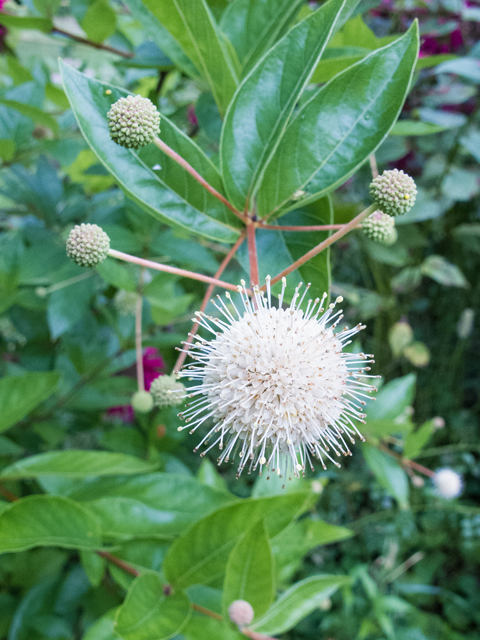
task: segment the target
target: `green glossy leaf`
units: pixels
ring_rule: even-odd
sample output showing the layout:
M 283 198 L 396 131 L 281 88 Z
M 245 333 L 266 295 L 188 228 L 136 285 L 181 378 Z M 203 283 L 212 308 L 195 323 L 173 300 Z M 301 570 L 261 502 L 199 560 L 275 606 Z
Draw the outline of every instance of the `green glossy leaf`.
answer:
M 406 408 L 412 405 L 415 393 L 416 375 L 412 373 L 405 376 L 393 380 L 382 387 L 376 396 L 376 401 L 368 403 L 366 410 L 367 420 L 393 420 L 402 414 Z
M 362 450 L 366 463 L 375 476 L 380 485 L 386 490 L 388 494 L 395 498 L 401 508 L 408 509 L 409 489 L 408 476 L 404 470 L 394 458 L 376 447 L 368 444 L 363 444 Z
M 272 545 L 278 580 L 283 583 L 289 581 L 300 568 L 304 556 L 310 551 L 321 545 L 325 545 L 347 539 L 352 536 L 353 532 L 346 528 L 330 524 L 320 519 L 303 518 L 286 529 L 276 538 Z
M 117 609 L 113 609 L 98 619 L 97 619 L 95 623 L 90 626 L 85 634 L 82 638 L 82 640 L 118 640 L 118 637 L 114 630 L 114 622 Z
M 26 416 L 37 406 L 52 395 L 56 390 L 60 376 L 57 372 L 32 372 L 17 376 L 13 376 L 5 377 L 0 380 L 0 432 L 7 430 Z
M 219 621 L 201 614 L 194 614 L 190 619 L 186 626 L 182 630 L 182 637 L 186 640 L 245 640 L 245 635 L 233 629 L 231 624 Z
M 127 454 L 97 451 L 68 450 L 66 451 L 56 451 L 40 454 L 23 459 L 6 468 L 0 473 L 0 477 L 10 479 L 33 478 L 43 476 L 58 476 L 68 478 L 81 478 L 95 476 L 102 476 L 147 473 L 159 467 L 159 462 L 148 462 Z
M 105 533 L 112 537 L 128 538 L 137 537 L 171 537 L 184 531 L 188 526 L 219 508 L 236 501 L 235 497 L 229 493 L 217 491 L 200 483 L 197 479 L 183 475 L 160 473 L 151 473 L 143 476 L 100 478 L 95 481 L 84 482 L 82 486 L 73 485 L 66 491 L 70 497 L 81 502 L 97 516 Z
M 435 420 L 429 420 L 420 426 L 406 437 L 404 443 L 403 455 L 407 458 L 411 459 L 417 457 L 423 448 L 428 442 L 436 429 Z
M 263 216 L 287 206 L 293 194 L 300 189 L 304 189 L 312 200 L 343 182 L 363 164 L 385 138 L 397 119 L 408 91 L 418 53 L 418 26 L 416 21 L 406 34 L 387 46 L 372 53 L 322 87 L 303 105 L 287 128 L 273 157 L 267 166 L 259 192 L 257 202 L 259 214 Z
M 143 148 L 139 154 L 118 145 L 110 139 L 106 115 L 112 103 L 129 93 L 123 90 L 87 77 L 62 62 L 61 67 L 66 91 L 80 128 L 87 141 L 101 162 L 117 180 L 126 194 L 142 208 L 162 222 L 224 242 L 234 242 L 238 236 L 239 220 L 211 195 L 173 161 L 152 145 Z M 182 133 L 167 118 L 162 118 L 160 135 L 167 143 L 172 143 L 177 151 L 214 187 L 222 191 L 220 176 L 212 163 L 190 138 Z M 107 96 L 106 90 L 113 92 Z M 157 171 L 154 166 L 161 166 Z
M 82 27 L 86 33 L 88 38 L 94 42 L 100 43 L 107 39 L 114 34 L 116 27 L 116 13 L 110 6 L 107 0 L 95 0 L 89 6 L 81 23 Z
M 12 100 L 0 99 L 0 104 L 16 110 L 21 114 L 30 118 L 34 122 L 49 128 L 55 133 L 58 133 L 58 124 L 54 117 L 35 106 Z
M 54 496 L 32 496 L 18 500 L 0 515 L 0 552 L 16 552 L 40 546 L 55 546 L 67 548 L 92 549 L 97 549 L 101 547 L 100 529 L 97 521 L 84 507 L 67 498 Z
M 115 632 L 126 640 L 165 640 L 178 634 L 191 615 L 190 603 L 186 595 L 182 591 L 176 590 L 168 596 L 164 590 L 165 584 L 156 574 L 145 574 L 136 578 L 129 590 L 125 601 L 118 611 L 115 623 Z
M 243 210 L 247 202 L 251 206 L 250 201 L 261 178 L 264 168 L 277 146 L 300 95 L 308 82 L 332 33 L 340 9 L 344 6 L 345 0 L 330 0 L 326 4 L 292 28 L 257 64 L 241 84 L 228 110 L 222 132 L 220 154 L 226 189 L 230 200 L 238 209 Z
M 232 44 L 236 52 L 245 74 L 257 61 L 279 38 L 292 22 L 303 4 L 303 0 L 237 0 L 228 6 L 222 16 L 220 27 Z
M 320 575 L 311 577 L 298 582 L 285 592 L 279 598 L 265 615 L 251 626 L 254 630 L 264 634 L 280 634 L 292 628 L 304 617 L 320 605 L 322 601 L 328 598 L 339 588 L 352 582 L 350 577 L 330 575 Z
M 205 585 L 216 584 L 223 576 L 230 552 L 242 534 L 257 520 L 264 517 L 269 537 L 274 537 L 306 508 L 311 499 L 311 494 L 299 493 L 260 499 L 253 499 L 222 508 L 195 524 L 173 543 L 164 562 L 164 572 L 170 583 L 183 587 L 201 583 Z
M 173 0 L 167 3 L 154 0 L 143 0 L 144 4 L 158 20 L 169 32 L 183 51 L 192 61 L 209 85 L 220 112 L 224 113 L 235 91 L 238 81 L 236 65 L 208 6 L 204 0 Z
M 222 602 L 223 616 L 227 618 L 229 605 L 236 600 L 245 600 L 251 604 L 255 613 L 255 617 L 259 617 L 266 613 L 275 598 L 275 581 L 274 560 L 270 541 L 264 520 L 260 520 L 254 525 L 240 538 L 231 552 L 227 564 L 223 589 Z
M 0 24 L 9 28 L 30 29 L 34 29 L 39 30 L 45 33 L 49 33 L 53 29 L 53 24 L 50 19 L 41 17 L 25 16 L 15 16 L 2 12 L 0 15 Z
M 157 44 L 166 55 L 181 69 L 192 78 L 198 79 L 202 76 L 199 71 L 190 59 L 185 54 L 175 39 L 169 32 L 149 10 L 145 6 L 141 0 L 129 0 L 128 9 L 132 16 L 141 23 L 143 29 L 146 35 L 150 37 L 153 42 Z
M 410 136 L 423 135 L 428 135 L 445 130 L 447 127 L 426 122 L 405 119 L 397 121 L 391 131 L 390 135 Z

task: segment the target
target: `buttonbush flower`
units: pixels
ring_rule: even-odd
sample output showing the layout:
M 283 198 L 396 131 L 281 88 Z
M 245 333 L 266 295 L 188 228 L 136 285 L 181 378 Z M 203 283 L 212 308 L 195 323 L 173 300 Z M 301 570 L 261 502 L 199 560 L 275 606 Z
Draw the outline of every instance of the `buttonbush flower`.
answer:
M 433 481 L 437 494 L 446 499 L 452 499 L 459 496 L 461 494 L 463 487 L 462 477 L 456 472 L 449 468 L 444 468 L 436 471 L 433 477 Z
M 139 95 L 135 96 L 130 95 L 125 98 L 121 98 L 112 105 L 107 115 L 110 134 L 113 141 L 122 146 L 129 148 L 138 149 L 152 142 L 159 133 L 160 123 L 160 116 L 155 106 L 148 98 L 144 98 Z
M 383 244 L 392 244 L 396 241 L 395 232 L 395 221 L 393 217 L 386 214 L 379 210 L 377 210 L 365 219 L 362 224 L 362 230 L 365 235 L 374 241 Z
M 79 266 L 91 268 L 102 262 L 107 258 L 110 247 L 110 240 L 107 234 L 96 224 L 83 223 L 76 226 L 71 230 L 67 240 L 66 249 L 68 257 L 75 261 Z
M 230 309 L 219 296 L 215 305 L 222 316 L 215 318 L 197 311 L 195 320 L 212 334 L 212 340 L 198 338 L 191 356 L 197 363 L 185 367 L 179 375 L 199 383 L 188 389 L 188 398 L 195 399 L 180 416 L 185 420 L 191 434 L 211 418 L 215 423 L 198 445 L 208 445 L 205 453 L 217 444 L 222 452 L 217 463 L 227 462 L 238 454 L 240 460 L 238 476 L 248 464 L 248 472 L 264 466 L 280 475 L 303 475 L 307 464 L 313 469 L 312 458 L 318 458 L 325 469 L 324 457 L 340 466 L 333 456 L 351 455 L 346 440 L 353 442 L 355 434 L 362 438 L 354 421 L 365 422 L 361 407 L 374 387 L 360 380 L 370 368 L 364 365 L 373 362 L 367 354 L 343 352 L 352 336 L 365 327 L 359 325 L 336 332 L 336 328 L 343 317 L 342 312 L 334 310 L 341 297 L 324 309 L 327 293 L 321 299 L 311 300 L 301 309 L 310 285 L 301 292 L 301 284 L 296 289 L 291 304 L 283 309 L 286 281 L 284 277 L 277 307 L 273 305 L 269 276 L 266 295 L 255 285 L 253 300 L 249 299 L 244 281 L 238 288 L 243 308 L 240 312 L 228 293 L 224 294 L 231 303 Z
M 385 171 L 381 174 L 374 178 L 370 185 L 370 194 L 374 202 L 383 213 L 393 216 L 402 215 L 408 212 L 413 206 L 416 200 L 417 190 L 414 180 L 402 170 L 394 169 Z

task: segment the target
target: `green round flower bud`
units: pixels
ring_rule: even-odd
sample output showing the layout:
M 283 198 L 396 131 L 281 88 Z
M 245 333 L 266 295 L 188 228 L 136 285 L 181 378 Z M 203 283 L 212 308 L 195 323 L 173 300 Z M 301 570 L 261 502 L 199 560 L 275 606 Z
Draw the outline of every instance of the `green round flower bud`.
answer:
M 185 392 L 185 388 L 183 384 L 177 381 L 175 374 L 170 375 L 162 375 L 154 379 L 151 384 L 150 391 L 152 395 L 155 406 L 162 407 L 170 407 L 177 406 L 183 403 L 183 396 Z
M 392 245 L 396 242 L 398 238 L 398 234 L 397 229 L 393 227 L 390 231 L 387 237 L 384 239 L 383 244 L 387 246 L 391 246 Z
M 125 98 L 121 98 L 112 105 L 107 115 L 110 134 L 112 140 L 118 144 L 127 148 L 138 149 L 152 142 L 159 132 L 160 124 L 160 116 L 154 104 L 147 98 L 143 98 L 139 95 L 135 96 L 130 95 Z
M 138 391 L 132 395 L 131 404 L 134 410 L 135 411 L 141 413 L 148 413 L 153 407 L 153 399 L 151 394 L 147 391 Z
M 76 225 L 71 231 L 68 238 L 66 247 L 67 255 L 79 265 L 85 267 L 93 267 L 102 262 L 106 259 L 110 246 L 110 240 L 107 234 L 98 226 L 94 224 L 87 224 L 83 223 L 80 225 Z
M 415 183 L 413 179 L 401 170 L 394 169 L 385 171 L 374 179 L 370 185 L 370 194 L 375 204 L 385 213 L 393 216 L 405 214 L 413 207 L 416 199 L 417 191 Z
M 114 305 L 118 312 L 122 315 L 135 315 L 136 311 L 137 298 L 137 294 L 134 292 L 123 290 L 118 290 L 114 297 Z
M 377 210 L 365 219 L 362 224 L 362 231 L 367 237 L 376 242 L 383 244 L 388 244 L 387 240 L 390 238 L 392 230 L 395 231 L 395 223 L 394 218 L 386 214 L 379 210 Z

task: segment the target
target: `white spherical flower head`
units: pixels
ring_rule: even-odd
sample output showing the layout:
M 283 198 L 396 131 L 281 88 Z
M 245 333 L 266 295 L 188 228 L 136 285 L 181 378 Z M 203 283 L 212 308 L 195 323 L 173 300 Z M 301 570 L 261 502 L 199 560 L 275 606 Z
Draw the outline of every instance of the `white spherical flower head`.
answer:
M 463 487 L 462 477 L 456 472 L 449 468 L 445 468 L 436 471 L 433 477 L 433 482 L 438 495 L 446 499 L 452 499 L 457 497 L 461 494 Z
M 286 284 L 285 278 L 277 306 L 273 305 L 269 278 L 267 278 L 266 295 L 255 285 L 253 299 L 249 299 L 244 281 L 238 289 L 242 299 L 243 309 L 239 311 L 227 292 L 226 297 L 233 304 L 230 309 L 219 296 L 215 305 L 223 318 L 215 318 L 198 312 L 195 319 L 214 336 L 210 341 L 200 338 L 194 347 L 193 359 L 198 363 L 185 368 L 179 375 L 199 382 L 188 389 L 188 397 L 195 400 L 180 416 L 185 419 L 191 434 L 211 418 L 215 423 L 198 445 L 209 444 L 206 452 L 217 444 L 222 451 L 218 463 L 227 462 L 238 454 L 240 460 L 238 476 L 247 464 L 249 472 L 265 465 L 279 475 L 303 475 L 307 464 L 313 469 L 312 458 L 318 458 L 324 467 L 324 457 L 339 465 L 331 456 L 351 455 L 345 439 L 354 442 L 355 433 L 362 438 L 355 424 L 356 419 L 364 422 L 360 407 L 374 387 L 361 380 L 369 369 L 370 356 L 342 352 L 351 337 L 364 327 L 360 325 L 336 333 L 335 329 L 343 317 L 341 311 L 334 312 L 335 304 L 330 304 L 326 310 L 321 307 L 326 298 L 311 300 L 302 308 L 309 286 L 300 295 L 301 285 L 296 289 L 290 307 L 282 308 Z

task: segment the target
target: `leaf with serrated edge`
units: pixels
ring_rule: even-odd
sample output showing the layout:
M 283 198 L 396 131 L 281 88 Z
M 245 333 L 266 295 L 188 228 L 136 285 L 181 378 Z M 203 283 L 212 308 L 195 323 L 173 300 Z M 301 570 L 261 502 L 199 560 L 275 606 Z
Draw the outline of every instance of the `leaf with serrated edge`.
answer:
M 221 137 L 220 156 L 225 185 L 230 200 L 238 209 L 243 210 L 255 191 L 255 186 L 260 180 L 265 166 L 275 150 L 301 93 L 307 84 L 333 31 L 339 12 L 347 0 L 330 0 L 326 4 L 296 25 L 264 55 L 240 85 L 227 111 Z
M 149 213 L 164 223 L 223 242 L 234 242 L 238 236 L 238 219 L 191 177 L 183 176 L 180 180 L 176 163 L 158 150 L 158 156 L 154 150 L 144 148 L 140 154 L 120 146 L 111 140 L 108 129 L 107 114 L 110 107 L 116 100 L 130 94 L 120 88 L 89 78 L 65 64 L 61 63 L 65 89 L 80 128 L 88 143 L 101 162 L 115 178 L 127 195 Z M 167 118 L 162 118 L 161 124 L 168 139 L 175 138 L 181 145 L 181 154 L 208 182 L 222 191 L 219 174 L 211 162 L 192 140 L 182 133 Z M 155 172 L 141 158 L 161 158 L 161 169 Z M 222 223 L 229 219 L 228 225 Z
M 289 125 L 274 155 L 265 171 L 262 184 L 257 195 L 258 214 L 262 216 L 270 215 L 280 210 L 294 208 L 289 202 L 293 194 L 301 188 L 308 192 L 307 201 L 314 200 L 343 182 L 361 166 L 383 141 L 397 120 L 409 88 L 418 53 L 418 23 L 414 22 L 407 33 L 390 44 L 368 55 L 361 61 L 341 73 L 320 89 L 303 105 Z
M 292 628 L 300 620 L 318 607 L 320 603 L 333 594 L 338 588 L 351 582 L 350 577 L 330 575 L 322 575 L 308 578 L 297 583 L 284 592 L 265 615 L 250 627 L 254 630 L 264 634 L 280 634 Z
M 244 600 L 250 603 L 254 610 L 256 618 L 267 612 L 274 599 L 275 593 L 275 580 L 274 561 L 271 545 L 264 521 L 260 520 L 248 530 L 238 541 L 230 554 L 227 565 L 223 589 L 222 602 L 223 615 L 227 618 L 229 605 L 236 600 Z

